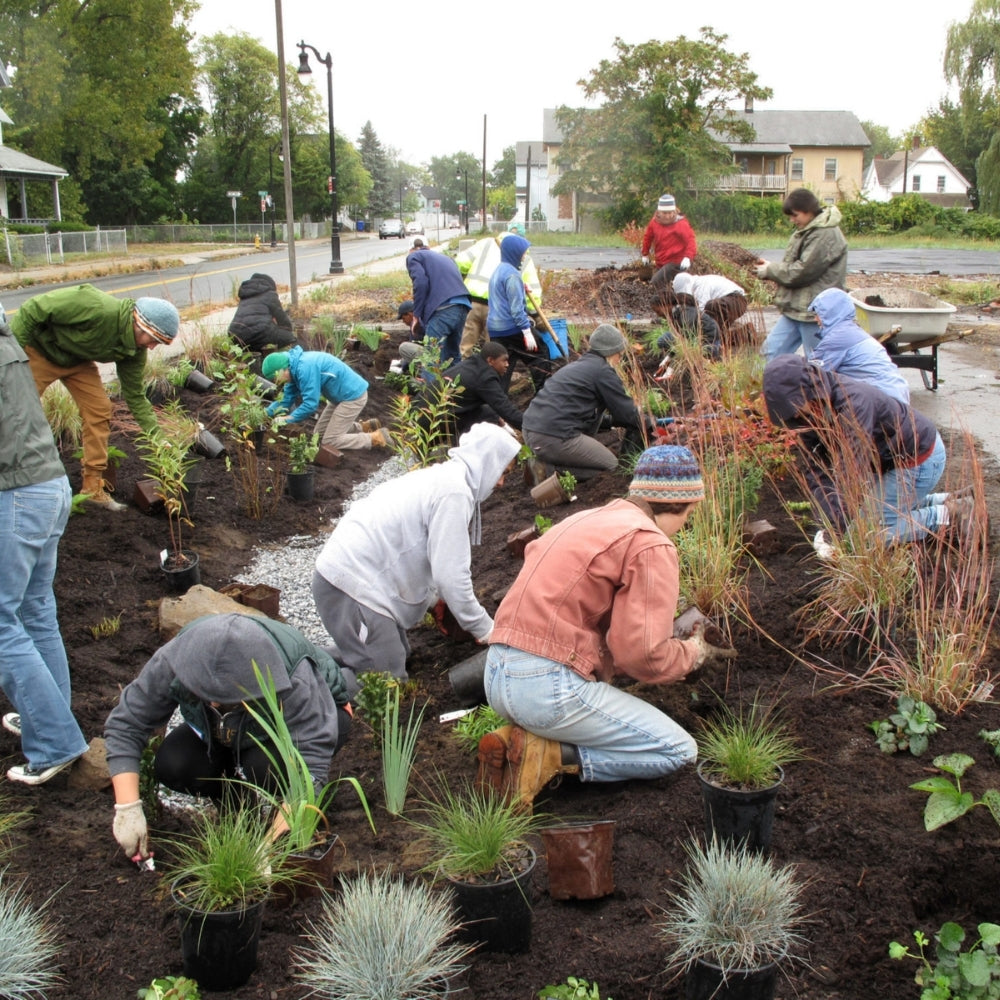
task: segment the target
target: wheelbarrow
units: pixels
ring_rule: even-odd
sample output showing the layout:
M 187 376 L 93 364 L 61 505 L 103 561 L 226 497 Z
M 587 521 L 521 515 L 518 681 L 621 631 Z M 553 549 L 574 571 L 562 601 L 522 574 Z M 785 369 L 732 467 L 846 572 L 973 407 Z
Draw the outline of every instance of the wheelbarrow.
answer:
M 908 339 L 901 326 L 895 326 L 877 338 L 885 347 L 891 359 L 898 368 L 909 368 L 919 370 L 925 388 L 935 392 L 938 387 L 938 346 L 951 341 L 960 340 L 973 332 L 971 328 L 946 332 L 934 338 Z M 929 349 L 931 354 L 922 354 L 921 349 Z

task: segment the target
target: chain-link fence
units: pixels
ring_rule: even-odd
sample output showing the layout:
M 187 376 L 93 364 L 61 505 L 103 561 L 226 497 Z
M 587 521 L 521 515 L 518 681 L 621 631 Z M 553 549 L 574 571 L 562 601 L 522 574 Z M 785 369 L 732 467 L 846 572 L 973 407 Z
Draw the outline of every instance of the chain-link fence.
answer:
M 98 229 L 93 231 L 20 235 L 3 230 L 3 247 L 6 260 L 15 270 L 27 267 L 55 263 L 65 263 L 67 257 L 95 254 L 127 253 L 127 238 L 125 229 Z
M 255 237 L 260 237 L 263 242 L 270 242 L 271 220 L 267 217 L 263 222 L 249 223 L 242 221 L 236 224 L 176 224 L 131 226 L 126 229 L 131 243 L 214 243 L 218 244 L 233 243 L 252 243 Z M 295 239 L 310 239 L 330 235 L 330 223 L 326 222 L 296 222 L 295 227 Z M 276 240 L 287 242 L 287 225 L 281 222 L 275 222 Z

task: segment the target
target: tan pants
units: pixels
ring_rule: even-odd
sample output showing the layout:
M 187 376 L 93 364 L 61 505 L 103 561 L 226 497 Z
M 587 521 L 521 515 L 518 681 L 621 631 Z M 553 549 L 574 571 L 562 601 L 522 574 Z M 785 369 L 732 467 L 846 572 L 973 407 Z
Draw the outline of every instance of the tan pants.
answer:
M 102 381 L 97 362 L 85 361 L 68 368 L 54 364 L 33 347 L 27 345 L 25 349 L 39 396 L 55 381 L 62 382 L 79 410 L 82 423 L 82 461 L 83 491 L 99 493 L 106 468 L 112 406 Z
M 372 448 L 371 434 L 361 431 L 358 419 L 367 402 L 367 391 L 355 400 L 326 404 L 317 421 L 315 431 L 319 435 L 322 444 L 339 450 L 358 450 Z
M 488 304 L 477 300 L 473 300 L 471 309 L 466 318 L 460 344 L 460 352 L 463 359 L 471 356 L 477 348 L 486 343 L 490 339 L 487 330 Z

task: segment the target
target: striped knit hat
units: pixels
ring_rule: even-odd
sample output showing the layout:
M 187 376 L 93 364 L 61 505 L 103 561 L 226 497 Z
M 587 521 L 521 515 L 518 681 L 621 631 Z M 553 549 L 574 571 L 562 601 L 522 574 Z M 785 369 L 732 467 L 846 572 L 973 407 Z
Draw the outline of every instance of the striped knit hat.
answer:
M 629 496 L 655 503 L 700 501 L 706 497 L 699 462 L 688 448 L 675 445 L 658 445 L 645 450 L 638 459 L 629 489 Z
M 180 319 L 176 306 L 162 298 L 142 297 L 134 301 L 133 320 L 136 327 L 162 344 L 171 344 L 178 332 Z

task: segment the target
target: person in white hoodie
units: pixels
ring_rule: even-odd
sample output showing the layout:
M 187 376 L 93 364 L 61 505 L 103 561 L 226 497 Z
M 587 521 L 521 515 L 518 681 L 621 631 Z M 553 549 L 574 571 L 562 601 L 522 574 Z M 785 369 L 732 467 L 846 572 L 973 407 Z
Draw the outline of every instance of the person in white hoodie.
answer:
M 415 470 L 377 487 L 369 496 L 355 502 L 338 523 L 316 560 L 312 591 L 319 616 L 336 645 L 336 655 L 352 695 L 357 691 L 356 676 L 369 671 L 386 672 L 406 680 L 406 659 L 409 652 L 406 630 L 418 624 L 438 600 L 443 600 L 459 624 L 480 643 L 487 643 L 493 627 L 492 619 L 476 597 L 471 578 L 471 545 L 480 543 L 480 505 L 503 480 L 521 445 L 511 433 L 493 424 L 477 423 L 462 437 L 445 462 Z

